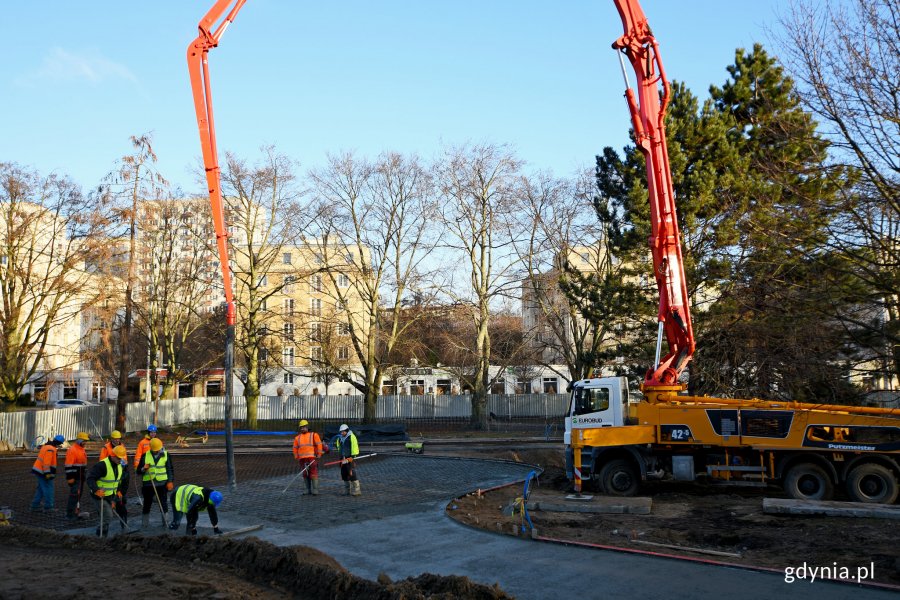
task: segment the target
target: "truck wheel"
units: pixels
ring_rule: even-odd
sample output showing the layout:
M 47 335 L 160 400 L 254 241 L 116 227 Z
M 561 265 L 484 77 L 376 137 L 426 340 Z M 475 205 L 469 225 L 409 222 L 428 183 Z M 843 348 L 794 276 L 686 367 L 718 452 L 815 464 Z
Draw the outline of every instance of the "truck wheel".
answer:
M 830 477 L 822 467 L 812 463 L 801 463 L 791 468 L 784 479 L 784 490 L 791 498 L 803 500 L 829 500 L 833 495 L 834 488 Z
M 641 483 L 638 475 L 632 464 L 628 461 L 623 459 L 615 459 L 604 465 L 600 471 L 599 480 L 600 486 L 602 491 L 609 495 L 618 496 L 635 496 Z
M 879 464 L 867 463 L 855 467 L 850 473 L 846 482 L 847 491 L 852 500 L 867 503 L 876 503 L 891 504 L 896 501 L 900 490 L 896 476 L 891 470 Z

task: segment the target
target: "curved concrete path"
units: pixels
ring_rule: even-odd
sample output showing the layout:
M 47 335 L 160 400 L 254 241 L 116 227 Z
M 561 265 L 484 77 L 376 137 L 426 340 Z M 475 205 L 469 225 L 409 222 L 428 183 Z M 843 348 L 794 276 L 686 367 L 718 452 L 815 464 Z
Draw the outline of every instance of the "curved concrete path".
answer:
M 341 486 L 331 473 L 323 484 L 323 495 L 315 498 L 286 496 L 282 502 L 277 497 L 290 479 L 284 477 L 238 485 L 241 493 L 225 500 L 221 526 L 232 529 L 263 523 L 264 528 L 252 535 L 278 545 L 309 545 L 329 554 L 353 573 L 374 580 L 382 571 L 396 581 L 426 572 L 447 575 L 463 575 L 486 585 L 497 583 L 506 591 L 522 599 L 571 598 L 700 599 L 815 598 L 819 600 L 897 600 L 897 592 L 824 582 L 785 582 L 782 575 L 532 541 L 468 528 L 445 516 L 445 503 L 463 491 L 488 487 L 524 477 L 530 467 L 492 461 L 429 459 L 418 458 L 415 464 L 401 456 L 390 456 L 360 467 L 364 495 L 361 499 L 335 496 Z M 405 478 L 418 472 L 427 483 L 406 490 Z M 269 514 L 261 513 L 248 498 L 256 498 Z M 397 488 L 405 489 L 403 501 L 397 500 Z M 402 474 L 401 481 L 390 482 L 391 474 Z M 467 488 L 461 491 L 459 478 L 464 478 Z M 203 516 L 199 526 L 209 528 Z

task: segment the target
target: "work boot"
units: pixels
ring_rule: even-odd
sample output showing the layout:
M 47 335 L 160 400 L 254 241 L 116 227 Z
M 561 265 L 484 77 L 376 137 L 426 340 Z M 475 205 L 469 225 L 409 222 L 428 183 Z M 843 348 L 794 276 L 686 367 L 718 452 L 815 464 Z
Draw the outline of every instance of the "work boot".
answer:
M 168 513 L 167 511 L 162 513 L 162 527 L 166 527 L 168 523 Z
M 317 477 L 315 478 L 311 478 L 311 494 L 314 495 L 319 495 L 319 481 Z
M 145 529 L 149 527 L 149 513 L 144 513 L 146 514 L 142 514 L 141 529 Z
M 308 478 L 306 480 L 305 478 L 306 488 L 307 488 L 306 495 L 311 495 L 312 493 L 312 480 Z
M 350 496 L 361 496 L 360 482 L 358 480 L 350 482 L 351 487 Z
M 344 482 L 345 487 L 345 491 L 343 495 L 350 495 L 351 491 L 351 482 L 347 481 Z

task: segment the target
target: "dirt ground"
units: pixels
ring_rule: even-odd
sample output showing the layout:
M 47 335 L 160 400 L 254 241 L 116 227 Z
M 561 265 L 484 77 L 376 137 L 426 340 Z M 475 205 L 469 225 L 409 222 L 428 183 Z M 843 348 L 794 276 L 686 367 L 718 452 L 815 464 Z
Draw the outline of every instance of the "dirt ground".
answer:
M 0 599 L 53 598 L 57 600 L 81 598 L 112 593 L 121 598 L 147 598 L 223 599 L 238 598 L 271 599 L 327 599 L 382 600 L 444 599 L 467 598 L 483 600 L 511 598 L 499 589 L 473 583 L 465 577 L 424 575 L 395 582 L 383 575 L 375 582 L 351 575 L 329 556 L 306 546 L 280 547 L 252 538 L 241 540 L 222 538 L 167 536 L 125 536 L 102 540 L 19 526 L 0 527 L 4 577 L 0 578 Z
M 800 566 L 804 561 L 811 566 L 848 566 L 855 575 L 856 568 L 874 563 L 874 581 L 900 586 L 900 521 L 883 519 L 769 515 L 762 512 L 762 499 L 767 496 L 784 497 L 774 489 L 765 490 L 725 488 L 708 485 L 659 482 L 644 489 L 642 493 L 652 499 L 651 515 L 639 515 L 528 511 L 538 536 L 737 564 L 783 570 L 790 566 Z M 506 517 L 502 510 L 523 494 L 523 485 L 515 485 L 484 493 L 467 495 L 448 505 L 448 516 L 469 525 L 513 536 L 514 525 L 522 522 L 521 513 Z M 545 470 L 529 494 L 529 498 L 562 504 L 571 485 L 565 476 L 561 453 L 548 450 L 522 450 L 493 456 L 540 465 Z M 723 555 L 694 551 L 690 549 L 727 553 Z M 677 548 L 653 545 L 666 544 Z

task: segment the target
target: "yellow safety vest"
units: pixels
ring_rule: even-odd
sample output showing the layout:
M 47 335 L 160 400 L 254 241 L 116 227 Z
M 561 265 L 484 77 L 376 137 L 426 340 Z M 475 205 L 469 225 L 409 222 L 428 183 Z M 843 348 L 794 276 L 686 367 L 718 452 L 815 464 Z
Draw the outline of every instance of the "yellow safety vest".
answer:
M 143 473 L 143 482 L 155 480 L 159 482 L 166 482 L 168 479 L 166 465 L 168 456 L 166 451 L 163 451 L 158 463 L 151 452 L 147 452 L 144 456 L 144 465 L 149 468 Z
M 192 496 L 196 494 L 202 495 L 203 488 L 199 486 L 188 484 L 179 487 L 176 491 L 174 505 L 175 510 L 182 513 L 187 513 L 190 506 Z M 206 508 L 201 504 L 200 509 Z
M 118 489 L 124 470 L 120 464 L 119 469 L 116 469 L 109 458 L 103 460 L 106 464 L 106 473 L 104 477 L 97 480 L 97 488 L 105 490 L 105 496 L 115 495 Z

